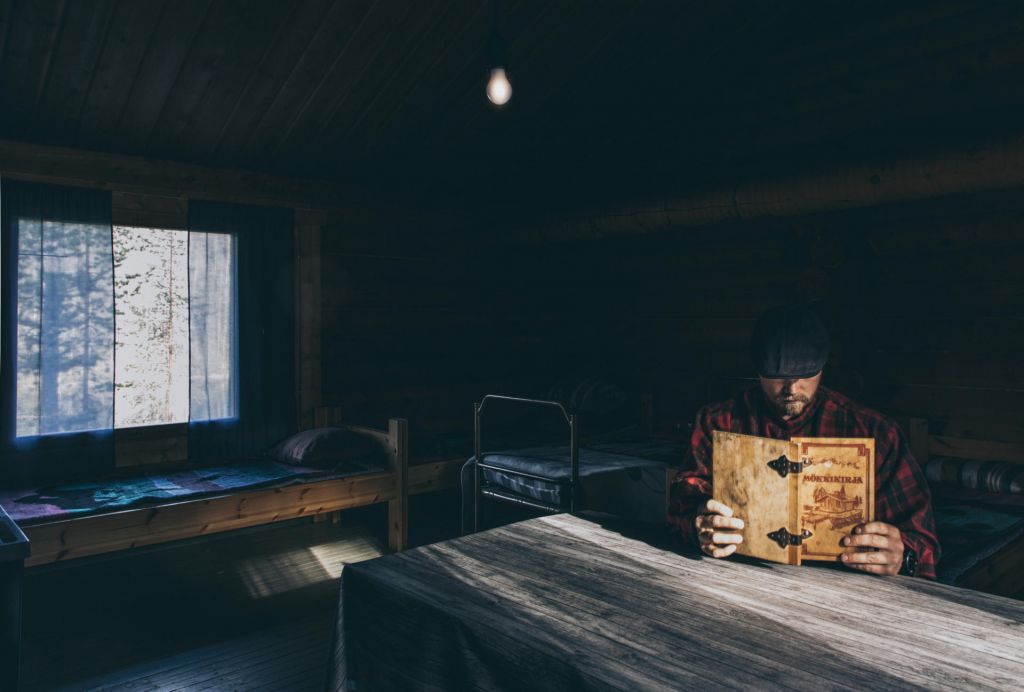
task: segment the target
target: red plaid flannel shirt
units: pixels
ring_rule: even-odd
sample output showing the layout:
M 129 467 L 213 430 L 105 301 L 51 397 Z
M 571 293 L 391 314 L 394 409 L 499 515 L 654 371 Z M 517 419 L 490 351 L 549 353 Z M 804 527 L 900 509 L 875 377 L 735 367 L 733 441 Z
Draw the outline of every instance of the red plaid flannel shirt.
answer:
M 691 440 L 690 451 L 682 469 L 673 482 L 668 521 L 671 528 L 693 544 L 698 544 L 693 520 L 700 505 L 712 495 L 712 431 L 717 430 L 780 439 L 802 436 L 815 437 L 870 437 L 875 439 L 876 459 L 876 519 L 899 527 L 905 545 L 914 549 L 917 555 L 917 575 L 933 579 L 940 552 L 926 479 L 912 455 L 901 431 L 894 421 L 870 409 L 860 406 L 839 393 L 820 387 L 812 403 L 799 417 L 786 421 L 777 416 L 765 400 L 761 388 L 757 385 L 735 399 L 706 406 L 698 414 Z

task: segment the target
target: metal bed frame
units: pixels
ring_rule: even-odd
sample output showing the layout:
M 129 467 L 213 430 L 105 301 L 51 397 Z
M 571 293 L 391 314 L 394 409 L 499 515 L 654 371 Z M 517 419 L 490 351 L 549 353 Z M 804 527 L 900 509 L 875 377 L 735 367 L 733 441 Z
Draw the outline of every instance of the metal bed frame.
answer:
M 511 492 L 487 487 L 482 482 L 482 470 L 488 469 L 505 473 L 512 473 L 518 476 L 560 484 L 564 481 L 540 475 L 514 471 L 484 462 L 481 443 L 481 416 L 488 401 L 498 400 L 531 405 L 547 406 L 558 409 L 568 425 L 570 433 L 570 478 L 569 487 L 570 493 L 569 512 L 576 512 L 580 505 L 579 450 L 579 428 L 577 414 L 568 412 L 560 402 L 499 395 L 485 395 L 480 402 L 474 404 L 474 521 L 473 528 L 474 532 L 479 531 L 481 514 L 481 499 L 487 497 L 553 513 L 563 512 L 562 504 L 547 503 L 521 497 Z

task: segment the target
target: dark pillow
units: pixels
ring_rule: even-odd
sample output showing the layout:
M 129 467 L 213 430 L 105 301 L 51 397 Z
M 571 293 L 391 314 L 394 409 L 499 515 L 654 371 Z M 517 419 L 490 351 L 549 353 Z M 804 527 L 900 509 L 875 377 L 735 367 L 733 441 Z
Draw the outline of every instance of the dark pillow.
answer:
M 357 432 L 341 428 L 318 428 L 297 433 L 279 443 L 269 453 L 270 457 L 280 462 L 291 465 L 331 468 L 341 464 L 358 461 L 377 460 L 383 461 L 386 453 L 379 441 Z
M 584 378 L 582 379 L 565 379 L 555 384 L 548 392 L 548 399 L 561 402 L 569 408 L 579 413 L 582 426 L 585 435 L 610 431 L 636 422 L 634 408 L 638 409 L 640 405 L 633 406 L 627 393 L 616 384 L 599 378 Z

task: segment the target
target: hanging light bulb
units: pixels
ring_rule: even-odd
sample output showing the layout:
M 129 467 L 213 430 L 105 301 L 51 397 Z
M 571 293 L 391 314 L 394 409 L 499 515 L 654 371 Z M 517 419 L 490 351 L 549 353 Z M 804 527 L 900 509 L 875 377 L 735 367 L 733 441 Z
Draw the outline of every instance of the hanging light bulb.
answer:
M 503 67 L 491 68 L 490 77 L 486 89 L 487 98 L 494 104 L 498 106 L 503 106 L 508 102 L 512 95 L 512 88 Z
M 487 58 L 490 75 L 486 88 L 486 94 L 489 101 L 497 106 L 504 106 L 510 99 L 512 95 L 512 88 L 506 73 L 505 44 L 498 28 L 499 9 L 497 0 L 493 0 L 493 14 L 491 31 L 487 43 Z

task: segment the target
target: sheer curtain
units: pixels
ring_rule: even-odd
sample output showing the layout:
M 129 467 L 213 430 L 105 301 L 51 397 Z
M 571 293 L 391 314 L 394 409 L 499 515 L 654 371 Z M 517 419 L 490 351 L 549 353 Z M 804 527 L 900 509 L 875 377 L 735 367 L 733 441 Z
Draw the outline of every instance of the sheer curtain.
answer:
M 198 201 L 189 201 L 190 398 L 189 460 L 195 462 L 221 461 L 258 454 L 295 430 L 294 345 L 294 286 L 293 212 L 289 210 Z M 233 261 L 234 272 L 227 270 Z
M 196 232 L 190 230 L 188 245 L 190 375 L 189 380 L 189 420 L 196 421 L 235 419 L 238 413 L 237 353 L 238 349 L 237 280 L 237 236 L 230 233 Z
M 0 406 L 5 478 L 12 479 L 66 479 L 92 474 L 113 468 L 113 434 L 115 321 L 110 193 L 4 180 L 0 186 L 0 210 L 2 214 L 2 322 L 0 372 L 3 394 Z

